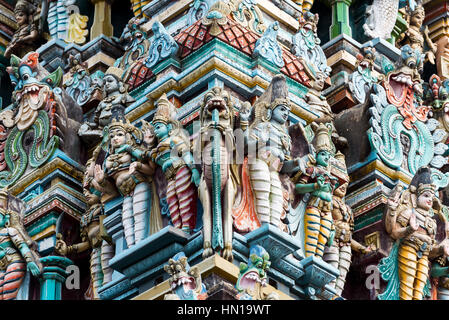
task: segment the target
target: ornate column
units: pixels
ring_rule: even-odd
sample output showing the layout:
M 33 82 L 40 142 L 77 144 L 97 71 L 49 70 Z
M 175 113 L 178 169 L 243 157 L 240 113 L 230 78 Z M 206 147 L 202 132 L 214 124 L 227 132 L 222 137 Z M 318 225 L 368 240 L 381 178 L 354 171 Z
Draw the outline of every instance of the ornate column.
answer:
M 40 279 L 41 288 L 40 293 L 40 300 L 61 300 L 62 287 L 64 283 L 67 276 L 66 268 L 74 263 L 68 258 L 57 256 L 47 256 L 40 259 L 41 262 L 44 266 L 43 272 Z
M 94 19 L 90 34 L 90 40 L 92 40 L 99 36 L 103 34 L 106 36 L 111 37 L 113 34 L 113 26 L 111 22 L 111 5 L 114 0 L 90 0 L 95 6 Z
M 332 12 L 332 24 L 330 28 L 330 39 L 334 38 L 341 34 L 345 34 L 352 37 L 352 32 L 351 28 L 349 24 L 349 8 L 353 0 L 331 0 Z

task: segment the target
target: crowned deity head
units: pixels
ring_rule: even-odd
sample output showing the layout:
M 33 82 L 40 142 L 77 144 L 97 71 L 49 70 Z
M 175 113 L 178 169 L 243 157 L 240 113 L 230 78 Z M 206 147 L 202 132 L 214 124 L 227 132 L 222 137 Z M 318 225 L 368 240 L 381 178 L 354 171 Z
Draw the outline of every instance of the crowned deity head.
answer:
M 173 130 L 179 127 L 178 123 L 176 119 L 176 110 L 174 106 L 170 102 L 167 98 L 166 94 L 163 94 L 160 98 L 157 103 L 157 109 L 152 122 L 154 133 L 158 140 L 160 141 L 165 139 L 169 136 L 173 134 Z
M 329 134 L 329 129 L 324 123 L 320 123 L 316 130 L 314 140 L 314 146 L 316 154 L 315 158 L 316 164 L 324 167 L 328 167 L 330 158 L 331 158 L 333 150 L 331 144 L 331 138 Z
M 122 79 L 123 72 L 124 73 L 122 69 L 115 67 L 110 67 L 106 72 L 103 78 L 103 86 L 106 96 L 110 96 L 118 94 L 123 94 L 127 91 L 126 90 L 125 86 L 121 79 Z

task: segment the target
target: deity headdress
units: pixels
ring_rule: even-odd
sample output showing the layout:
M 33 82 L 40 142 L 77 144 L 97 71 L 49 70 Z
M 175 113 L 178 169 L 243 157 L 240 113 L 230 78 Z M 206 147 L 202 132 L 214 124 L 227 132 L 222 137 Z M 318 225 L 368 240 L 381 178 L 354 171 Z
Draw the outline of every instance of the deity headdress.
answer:
M 16 14 L 20 12 L 22 12 L 28 15 L 32 15 L 35 10 L 35 6 L 28 1 L 24 0 L 19 0 L 16 4 L 14 9 L 14 13 Z
M 273 110 L 280 105 L 285 105 L 291 108 L 291 104 L 288 98 L 288 88 L 285 77 L 282 75 L 277 75 L 273 77 L 271 82 L 269 86 L 266 90 L 259 98 L 256 102 L 253 109 L 254 115 L 254 125 L 261 121 L 268 121 L 269 119 L 267 110 Z
M 420 167 L 414 176 L 410 184 L 409 188 L 412 193 L 416 193 L 418 197 L 419 196 L 426 191 L 431 191 L 434 195 L 438 189 L 438 187 L 434 184 L 433 183 L 431 177 L 431 169 L 428 167 Z
M 113 75 L 117 80 L 122 81 L 122 77 L 125 71 L 119 68 L 115 67 L 111 66 L 113 67 L 109 67 L 105 73 L 105 77 L 107 75 Z
M 165 124 L 173 123 L 174 125 L 177 121 L 176 120 L 176 110 L 174 106 L 170 102 L 167 98 L 166 94 L 164 93 L 159 99 L 157 102 L 157 109 L 153 119 L 153 123 L 157 122 L 161 122 Z
M 329 133 L 329 129 L 325 124 L 321 123 L 320 123 L 318 127 L 316 128 L 313 143 L 315 150 L 316 154 L 317 153 L 324 150 L 324 151 L 328 151 L 329 153 L 333 153 L 333 150 L 331 142 L 331 137 Z

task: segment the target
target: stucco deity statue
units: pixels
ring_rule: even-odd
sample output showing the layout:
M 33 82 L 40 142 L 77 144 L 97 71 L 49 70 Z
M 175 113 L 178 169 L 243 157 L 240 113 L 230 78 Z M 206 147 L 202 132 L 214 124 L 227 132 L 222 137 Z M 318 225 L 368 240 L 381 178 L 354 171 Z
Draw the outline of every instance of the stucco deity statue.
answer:
M 348 271 L 351 263 L 352 251 L 365 254 L 371 252 L 373 248 L 364 246 L 352 238 L 354 227 L 354 217 L 351 208 L 346 204 L 344 199 L 349 182 L 349 177 L 346 170 L 345 159 L 344 155 L 337 151 L 335 158 L 338 168 L 344 169 L 344 183 L 336 187 L 333 193 L 332 203 L 332 207 L 331 211 L 335 230 L 335 235 L 332 244 L 325 248 L 323 259 L 340 271 L 339 277 L 330 284 L 336 288 L 337 295 L 341 295 L 343 291 Z
M 309 155 L 309 160 L 305 166 L 295 174 L 292 180 L 295 184 L 295 192 L 298 194 L 310 194 L 304 215 L 304 241 L 305 257 L 316 256 L 322 258 L 324 253 L 324 249 L 334 230 L 332 214 L 332 196 L 337 180 L 330 172 L 330 160 L 332 156 L 330 129 L 327 125 L 321 123 L 316 128 L 313 143 L 315 150 L 315 156 Z
M 123 74 L 123 70 L 115 67 L 110 67 L 106 72 L 102 80 L 103 84 L 104 98 L 98 105 L 95 111 L 93 121 L 87 121 L 79 128 L 79 135 L 82 137 L 94 137 L 101 138 L 103 128 L 111 122 L 112 118 L 124 120 L 125 108 L 135 101 L 127 92 L 125 85 L 121 80 Z
M 10 58 L 11 54 L 14 54 L 21 58 L 27 53 L 36 49 L 39 45 L 37 41 L 39 37 L 39 33 L 34 20 L 34 15 L 37 9 L 33 4 L 28 1 L 23 0 L 19 0 L 15 6 L 14 13 L 18 26 L 18 28 L 7 46 L 4 54 L 5 58 Z
M 242 128 L 245 135 L 245 142 L 248 147 L 249 173 L 251 183 L 255 196 L 255 208 L 261 223 L 269 223 L 279 227 L 281 223 L 281 217 L 284 213 L 284 203 L 283 188 L 280 179 L 279 174 L 294 168 L 294 161 L 290 159 L 291 141 L 286 124 L 290 114 L 291 106 L 288 97 L 288 90 L 284 76 L 278 75 L 273 78 L 271 83 L 265 92 L 254 105 L 254 122 L 247 128 L 245 124 Z M 240 115 L 241 124 L 248 123 L 250 112 L 246 109 L 247 113 L 241 110 Z
M 20 213 L 9 209 L 8 200 L 8 193 L 4 188 L 0 192 L 0 300 L 14 300 L 17 296 L 20 287 L 28 270 L 34 276 L 39 276 L 42 271 L 42 266 L 39 260 L 39 256 L 33 247 L 34 243 L 26 231 L 21 220 Z
M 231 97 L 228 92 L 219 87 L 215 87 L 205 94 L 200 112 L 201 130 L 195 149 L 200 148 L 203 175 L 199 187 L 199 196 L 203 206 L 204 249 L 202 257 L 208 257 L 215 251 L 221 251 L 223 257 L 232 261 L 232 210 L 235 194 L 235 188 L 230 169 L 234 148 L 233 122 L 234 118 Z
M 157 103 L 157 109 L 152 122 L 154 129 L 154 133 L 157 139 L 157 146 L 150 152 L 149 156 L 153 162 L 161 167 L 167 181 L 167 199 L 171 220 L 175 227 L 181 229 L 187 233 L 191 233 L 195 227 L 196 223 L 197 207 L 197 193 L 196 189 L 200 182 L 200 175 L 194 164 L 194 160 L 190 150 L 188 137 L 182 132 L 180 123 L 176 119 L 176 109 L 163 94 Z
M 123 197 L 122 218 L 125 238 L 128 248 L 139 242 L 149 235 L 159 230 L 162 224 L 160 213 L 159 202 L 156 195 L 154 185 L 152 178 L 155 168 L 154 164 L 143 162 L 141 160 L 144 153 L 144 148 L 140 145 L 143 138 L 142 132 L 127 121 L 115 120 L 108 125 L 108 153 L 103 164 L 103 169 L 98 163 L 95 167 L 94 180 L 101 186 L 105 186 L 107 182 L 107 178 L 112 178 L 115 182 L 115 186 Z M 105 190 L 106 194 L 111 190 Z
M 95 164 L 95 156 L 87 161 L 83 184 L 87 205 L 87 209 L 80 221 L 81 238 L 82 242 L 68 246 L 62 238 L 61 234 L 57 234 L 57 239 L 55 247 L 57 253 L 65 256 L 67 255 L 80 253 L 90 249 L 92 249 L 90 261 L 90 268 L 91 280 L 93 285 L 94 297 L 98 300 L 98 289 L 103 285 L 111 281 L 113 271 L 109 266 L 109 260 L 114 256 L 114 250 L 110 238 L 106 233 L 102 221 L 104 217 L 103 208 L 101 201 L 101 192 L 94 187 L 93 183 Z
M 435 64 L 435 57 L 437 50 L 437 46 L 430 40 L 428 25 L 423 29 L 423 24 L 425 17 L 425 11 L 423 6 L 420 3 L 413 11 L 408 8 L 408 15 L 409 25 L 403 34 L 401 34 L 397 41 L 397 45 L 401 47 L 408 44 L 413 50 L 418 49 L 425 54 L 425 60 Z M 426 45 L 430 49 L 425 50 Z
M 330 122 L 334 116 L 327 100 L 322 94 L 324 88 L 325 82 L 328 76 L 320 71 L 315 75 L 315 79 L 312 83 L 312 87 L 304 98 L 307 103 L 313 108 L 317 110 L 322 113 L 321 118 L 325 118 Z
M 438 256 L 449 253 L 447 239 L 438 244 L 435 238 L 437 230 L 437 221 L 433 218 L 434 212 L 439 213 L 442 205 L 436 196 L 437 187 L 432 183 L 430 167 L 421 167 L 414 176 L 408 189 L 402 192 L 402 186 L 397 185 L 390 195 L 385 219 L 386 230 L 395 242 L 388 258 L 383 258 L 378 266 L 384 279 L 389 281 L 386 290 L 379 298 L 385 300 L 422 300 L 429 275 L 429 260 Z

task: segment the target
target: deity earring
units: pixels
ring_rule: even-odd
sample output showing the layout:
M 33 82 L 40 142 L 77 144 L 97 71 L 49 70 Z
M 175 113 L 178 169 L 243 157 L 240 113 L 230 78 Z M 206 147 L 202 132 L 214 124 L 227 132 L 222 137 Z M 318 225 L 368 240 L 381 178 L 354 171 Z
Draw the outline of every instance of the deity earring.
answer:
M 10 225 L 10 215 L 6 214 L 8 215 L 5 215 L 5 218 L 8 220 L 5 222 L 5 226 L 7 229 Z

